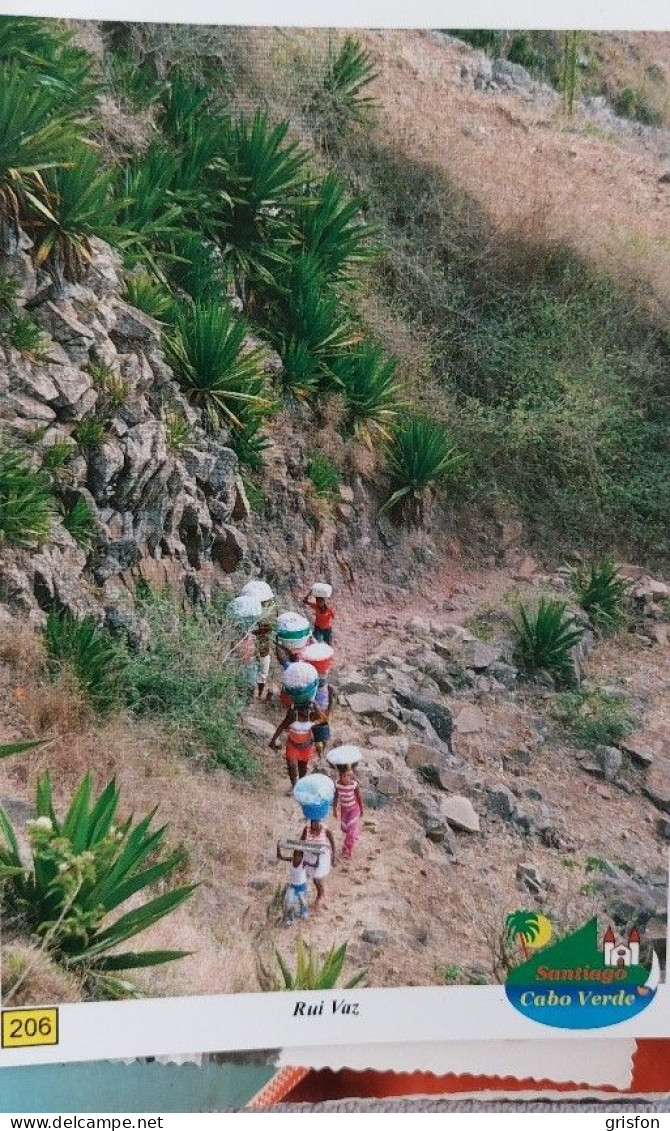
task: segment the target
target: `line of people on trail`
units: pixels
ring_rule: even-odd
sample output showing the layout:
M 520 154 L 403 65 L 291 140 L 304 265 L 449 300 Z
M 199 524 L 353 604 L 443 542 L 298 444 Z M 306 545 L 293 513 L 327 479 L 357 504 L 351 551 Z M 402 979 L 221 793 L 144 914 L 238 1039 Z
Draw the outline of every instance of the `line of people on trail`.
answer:
M 306 822 L 298 839 L 282 837 L 277 844 L 277 857 L 291 864 L 284 902 L 284 922 L 288 925 L 297 917 L 304 919 L 309 915 L 308 880 L 313 880 L 316 892 L 315 910 L 325 906 L 325 881 L 336 861 L 335 841 L 326 823 L 332 809 L 344 835 L 342 857 L 351 858 L 357 839 L 364 806 L 354 768 L 362 756 L 358 746 L 345 745 L 329 749 L 334 694 L 328 678 L 334 660 L 332 588 L 327 582 L 317 582 L 303 599 L 303 605 L 313 614 L 314 622 L 294 610 L 278 614 L 273 590 L 264 580 L 249 581 L 227 609 L 238 630 L 247 629 L 234 651 L 247 676 L 250 695 L 264 701 L 273 700 L 269 684 L 273 640 L 282 675 L 279 703 L 286 710 L 269 743 L 271 749 L 278 750 L 281 736 L 285 734 L 285 758 L 290 784 L 289 792 L 299 804 Z M 336 772 L 335 780 L 320 770 L 323 757 Z

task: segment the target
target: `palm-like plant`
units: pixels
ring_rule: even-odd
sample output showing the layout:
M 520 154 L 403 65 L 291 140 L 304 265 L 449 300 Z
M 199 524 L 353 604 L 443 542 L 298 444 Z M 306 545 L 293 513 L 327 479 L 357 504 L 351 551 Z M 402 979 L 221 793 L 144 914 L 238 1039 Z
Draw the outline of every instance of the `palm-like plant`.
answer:
M 372 241 L 375 229 L 360 219 L 363 202 L 361 198 L 348 199 L 342 182 L 333 172 L 305 198 L 310 204 L 298 211 L 297 224 L 305 250 L 317 260 L 325 278 L 334 283 L 350 282 L 353 268 L 366 263 L 374 257 L 375 251 Z
M 345 425 L 369 445 L 375 435 L 388 441 L 403 404 L 402 397 L 402 387 L 396 376 L 398 364 L 396 357 L 387 357 L 381 347 L 369 341 L 364 341 L 355 345 L 338 356 L 332 363 L 332 369 L 345 401 L 346 411 Z
M 252 418 L 244 422 L 242 428 L 237 428 L 231 433 L 230 444 L 235 452 L 240 464 L 253 470 L 260 471 L 263 466 L 263 453 L 268 446 L 269 441 L 262 429 L 262 420 Z
M 212 427 L 218 428 L 224 419 L 240 430 L 251 415 L 262 413 L 270 404 L 266 391 L 262 363 L 263 353 L 260 348 L 245 352 L 244 345 L 248 330 L 246 322 L 234 316 L 229 306 L 220 303 L 199 301 L 177 312 L 173 326 L 164 333 L 165 354 L 183 388 L 195 403 L 203 408 Z
M 45 170 L 64 165 L 72 148 L 77 144 L 76 134 L 65 115 L 57 114 L 53 96 L 48 89 L 35 83 L 33 75 L 13 62 L 0 65 L 0 236 L 9 226 L 16 229 L 20 221 L 25 200 L 29 201 L 34 208 L 48 211 L 44 202 L 45 195 L 42 175 Z
M 235 122 L 226 122 L 220 133 L 222 152 L 210 177 L 209 189 L 214 209 L 210 233 L 231 261 L 238 284 L 243 290 L 245 281 L 271 283 L 276 265 L 284 261 L 290 232 L 289 212 L 302 205 L 302 189 L 306 156 L 295 143 L 286 143 L 289 123 L 283 122 L 272 127 L 265 112 L 258 111 L 251 119 L 243 115 Z
M 74 45 L 72 34 L 44 19 L 8 17 L 0 17 L 0 63 L 15 62 L 30 70 L 34 83 L 48 90 L 55 103 L 64 107 L 81 110 L 91 105 L 98 86 L 93 77 L 91 57 L 88 52 Z
M 128 657 L 123 647 L 97 626 L 94 618 L 89 616 L 79 619 L 66 612 L 48 614 L 44 636 L 49 665 L 53 673 L 57 674 L 65 670 L 74 675 L 81 690 L 97 713 L 103 716 L 118 708 L 125 698 Z
M 221 299 L 226 291 L 226 274 L 220 250 L 213 242 L 194 232 L 184 232 L 172 246 L 168 272 L 171 282 L 194 300 L 208 300 Z
M 325 282 L 318 262 L 312 255 L 301 255 L 280 275 L 281 291 L 269 303 L 267 319 L 269 336 L 280 353 L 284 366 L 281 378 L 285 387 L 297 396 L 305 396 L 320 386 L 337 386 L 331 365 L 341 352 L 354 344 L 358 337 L 340 298 Z
M 526 960 L 530 957 L 528 947 L 540 933 L 540 927 L 538 913 L 528 910 L 517 910 L 506 917 L 505 932 L 509 939 L 518 939 Z
M 188 884 L 155 896 L 110 922 L 109 916 L 134 896 L 164 882 L 183 860 L 177 850 L 160 857 L 168 826 L 150 828 L 156 809 L 134 824 L 132 817 L 120 822 L 118 818 L 120 791 L 112 779 L 96 799 L 89 774 L 82 780 L 62 820 L 57 817 L 53 802 L 51 777 L 47 772 L 38 778 L 36 793 L 36 819 L 30 823 L 31 855 L 27 864 L 22 861 L 15 832 L 7 815 L 0 807 L 0 830 L 4 844 L 0 849 L 0 875 L 5 878 L 4 899 L 10 913 L 14 913 L 49 953 L 67 967 L 80 971 L 108 996 L 122 996 L 133 988 L 113 977 L 116 972 L 166 963 L 185 956 L 183 951 L 165 950 L 121 952 L 116 948 L 148 929 L 190 897 L 197 885 Z
M 160 322 L 169 322 L 174 315 L 176 307 L 176 300 L 174 295 L 166 285 L 151 272 L 144 270 L 140 270 L 128 275 L 125 280 L 124 291 L 125 302 Z
M 3 442 L 0 446 L 0 544 L 25 548 L 34 548 L 46 539 L 50 531 L 54 515 L 49 476 L 42 470 L 34 470 L 24 452 Z
M 572 652 L 582 639 L 584 630 L 567 611 L 567 603 L 543 597 L 535 611 L 530 611 L 522 605 L 519 611 L 519 619 L 514 628 L 516 640 L 516 656 L 521 667 L 529 676 L 545 673 L 568 682 L 573 676 Z
M 166 134 L 175 141 L 181 141 L 192 125 L 205 110 L 211 94 L 208 89 L 194 82 L 178 70 L 172 74 L 160 100 L 162 110 L 161 125 Z
M 371 56 L 356 37 L 348 35 L 337 54 L 331 51 L 321 84 L 312 96 L 308 110 L 317 117 L 320 127 L 319 131 L 322 144 L 335 144 L 352 124 L 363 122 L 375 106 L 375 100 L 362 92 L 376 79 L 377 75 Z
M 599 631 L 606 633 L 614 630 L 622 624 L 625 618 L 625 604 L 629 585 L 621 576 L 617 567 L 610 560 L 600 564 L 592 563 L 586 571 L 577 571 L 573 579 L 574 587 L 579 603 L 588 615 L 592 623 Z
M 175 198 L 172 189 L 179 165 L 179 158 L 166 149 L 153 145 L 142 157 L 124 167 L 117 185 L 117 196 L 120 202 L 116 221 L 121 233 L 120 242 L 129 264 L 144 262 L 155 268 L 157 255 L 169 247 L 182 231 L 183 204 Z
M 343 944 L 337 948 L 333 945 L 325 954 L 319 955 L 314 948 L 299 938 L 296 945 L 296 970 L 292 971 L 278 950 L 273 953 L 277 969 L 265 963 L 259 958 L 257 964 L 257 974 L 260 987 L 264 991 L 285 990 L 325 990 L 335 988 L 341 976 L 346 958 L 347 944 Z M 367 973 L 362 971 L 353 976 L 342 988 L 349 989 L 361 984 L 366 979 Z
M 437 484 L 455 477 L 464 464 L 464 457 L 441 424 L 422 417 L 410 416 L 400 424 L 389 447 L 387 464 L 390 482 L 390 493 L 380 510 L 380 514 L 396 511 L 404 511 L 412 521 L 418 522 L 422 519 L 424 502 L 428 491 Z
M 70 153 L 70 161 L 66 167 L 48 170 L 44 175 L 46 211 L 43 206 L 30 205 L 26 226 L 34 242 L 33 256 L 36 264 L 47 266 L 57 280 L 80 281 L 85 275 L 91 259 L 91 237 L 97 236 L 113 242 L 118 205 L 112 197 L 113 172 L 102 170 L 97 154 L 81 145 Z
M 96 528 L 94 515 L 90 505 L 85 498 L 80 496 L 69 506 L 64 506 L 62 510 L 63 524 L 65 528 L 75 541 L 87 554 L 91 552 L 96 540 Z

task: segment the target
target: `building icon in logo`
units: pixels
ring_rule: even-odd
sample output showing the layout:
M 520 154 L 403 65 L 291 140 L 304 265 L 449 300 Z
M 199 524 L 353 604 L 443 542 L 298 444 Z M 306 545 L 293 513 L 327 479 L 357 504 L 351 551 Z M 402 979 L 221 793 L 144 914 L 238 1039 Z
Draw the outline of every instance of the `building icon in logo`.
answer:
M 605 966 L 610 967 L 637 966 L 639 962 L 640 936 L 637 928 L 633 927 L 628 936 L 628 946 L 621 942 L 617 943 L 611 924 L 605 933 L 603 941 L 603 961 Z

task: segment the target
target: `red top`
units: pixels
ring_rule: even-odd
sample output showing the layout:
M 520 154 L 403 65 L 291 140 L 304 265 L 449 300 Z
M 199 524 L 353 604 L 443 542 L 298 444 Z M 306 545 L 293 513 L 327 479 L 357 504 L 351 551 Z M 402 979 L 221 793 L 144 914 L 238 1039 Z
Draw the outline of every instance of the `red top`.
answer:
M 321 629 L 330 629 L 333 623 L 335 612 L 333 608 L 327 605 L 324 609 L 317 607 L 316 598 L 310 597 L 307 602 L 315 611 L 315 627 Z
M 615 942 L 615 937 L 611 924 L 605 933 L 604 938 L 604 942 Z
M 640 942 L 640 936 L 638 931 L 635 925 L 629 933 L 629 942 Z

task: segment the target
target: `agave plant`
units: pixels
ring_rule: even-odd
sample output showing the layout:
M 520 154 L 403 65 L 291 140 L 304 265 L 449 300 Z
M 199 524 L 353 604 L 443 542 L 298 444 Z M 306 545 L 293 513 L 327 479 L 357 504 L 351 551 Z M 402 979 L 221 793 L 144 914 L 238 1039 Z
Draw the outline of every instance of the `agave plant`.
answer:
M 34 208 L 48 213 L 42 176 L 45 170 L 63 166 L 78 139 L 66 115 L 57 114 L 53 97 L 48 89 L 35 83 L 33 75 L 13 62 L 0 65 L 0 235 L 4 234 L 8 226 L 16 229 L 21 219 L 25 201 L 29 201 Z
M 236 428 L 231 434 L 230 443 L 237 456 L 239 463 L 253 470 L 260 471 L 263 466 L 263 454 L 269 443 L 268 439 L 262 429 L 262 420 L 253 417 L 245 420 L 241 428 Z
M 154 274 L 147 270 L 138 270 L 126 276 L 124 288 L 124 298 L 127 303 L 151 317 L 160 322 L 169 322 L 174 315 L 177 303 L 174 295 L 166 285 Z
M 299 938 L 296 944 L 296 970 L 292 971 L 278 950 L 273 951 L 277 969 L 257 958 L 257 976 L 261 989 L 265 991 L 288 990 L 325 990 L 334 988 L 341 977 L 346 959 L 347 947 L 345 943 L 336 948 L 334 945 L 324 954 L 319 955 L 314 948 Z M 344 984 L 343 988 L 350 989 L 364 982 L 367 976 L 367 971 L 360 971 Z
M 156 256 L 180 236 L 184 208 L 182 203 L 175 199 L 172 189 L 179 165 L 179 158 L 166 149 L 154 145 L 140 158 L 124 167 L 117 185 L 117 196 L 120 202 L 116 221 L 121 232 L 120 243 L 129 265 L 143 262 L 156 269 Z
M 250 412 L 261 412 L 271 404 L 266 393 L 262 363 L 263 353 L 260 348 L 245 352 L 244 345 L 248 330 L 246 322 L 234 316 L 229 306 L 214 302 L 196 302 L 191 306 L 177 312 L 173 326 L 164 333 L 164 345 L 166 357 L 182 386 L 194 402 L 203 408 L 212 427 L 218 428 L 224 419 L 241 429 Z
M 24 740 L 0 745 L 0 759 L 2 759 L 20 754 L 43 745 L 45 740 L 40 739 L 36 740 Z
M 376 252 L 372 243 L 375 229 L 360 219 L 363 202 L 361 198 L 348 200 L 341 179 L 334 173 L 330 173 L 318 188 L 305 197 L 310 205 L 298 211 L 297 224 L 305 250 L 317 260 L 325 278 L 334 283 L 351 282 L 352 269 L 371 260 Z
M 376 79 L 377 75 L 371 56 L 356 37 L 348 35 L 337 53 L 330 52 L 326 69 L 320 86 L 313 94 L 308 110 L 317 117 L 320 127 L 319 131 L 322 144 L 335 144 L 351 124 L 363 122 L 375 106 L 375 100 L 362 92 Z
M 354 344 L 358 335 L 339 296 L 325 283 L 318 261 L 311 255 L 302 255 L 292 262 L 287 270 L 280 274 L 282 289 L 269 304 L 267 319 L 269 336 L 281 355 L 283 363 L 282 382 L 294 395 L 305 396 L 322 386 L 337 385 L 331 365 L 339 353 Z
M 6 17 L 0 17 L 0 63 L 16 62 L 30 70 L 34 83 L 48 89 L 55 103 L 81 111 L 92 104 L 98 86 L 93 77 L 91 57 L 88 52 L 74 45 L 71 33 L 45 19 Z
M 396 357 L 387 357 L 381 347 L 369 341 L 364 341 L 355 345 L 338 356 L 332 363 L 332 369 L 345 401 L 346 411 L 345 425 L 359 438 L 370 445 L 375 435 L 388 441 L 403 404 L 402 397 L 402 387 L 396 376 L 398 363 Z
M 276 266 L 284 261 L 290 241 L 289 213 L 303 204 L 302 189 L 306 156 L 295 143 L 286 143 L 289 123 L 284 122 L 272 127 L 265 112 L 258 111 L 251 119 L 243 115 L 236 122 L 227 122 L 221 133 L 222 152 L 210 179 L 210 190 L 215 214 L 210 222 L 210 233 L 230 260 L 240 289 L 244 291 L 245 281 L 273 283 Z
M 168 271 L 170 281 L 194 300 L 206 300 L 221 299 L 226 291 L 227 278 L 220 250 L 214 243 L 193 232 L 184 232 L 172 246 Z
M 395 433 L 388 449 L 388 458 L 387 462 L 391 492 L 380 510 L 380 514 L 396 511 L 404 511 L 412 521 L 421 521 L 423 514 L 423 506 L 427 491 L 438 483 L 454 477 L 462 469 L 464 457 L 441 424 L 422 417 L 411 416 L 403 421 Z
M 182 862 L 182 854 L 176 850 L 160 856 L 168 826 L 151 827 L 156 808 L 135 824 L 132 817 L 119 821 L 120 792 L 113 779 L 95 798 L 90 773 L 83 778 L 62 820 L 55 813 L 50 773 L 39 776 L 36 791 L 36 818 L 29 822 L 30 856 L 27 862 L 22 859 L 15 831 L 6 812 L 0 807 L 0 830 L 4 844 L 0 849 L 0 876 L 4 876 L 4 900 L 8 913 L 20 919 L 37 942 L 64 966 L 77 971 L 106 996 L 122 996 L 133 988 L 112 977 L 116 972 L 162 964 L 186 956 L 182 950 L 118 951 L 119 946 L 140 934 L 188 900 L 197 885 L 189 883 L 146 899 L 147 892 L 157 884 L 163 883 Z M 114 919 L 110 916 L 138 893 L 145 894 L 144 901 Z
M 209 90 L 191 80 L 180 71 L 176 71 L 172 75 L 160 99 L 162 112 L 161 117 L 161 125 L 165 133 L 175 141 L 182 141 L 193 123 L 205 113 L 210 97 Z
M 537 608 L 533 612 L 522 606 L 519 612 L 519 619 L 514 628 L 515 638 L 515 651 L 520 667 L 530 676 L 545 673 L 564 681 L 570 681 L 574 673 L 572 653 L 583 637 L 583 629 L 568 612 L 566 602 L 542 598 Z
M 121 645 L 97 625 L 93 617 L 89 616 L 79 619 L 67 612 L 52 612 L 48 615 L 44 636 L 49 665 L 52 673 L 57 674 L 66 670 L 74 675 L 81 690 L 97 713 L 103 716 L 118 708 L 125 698 L 128 661 L 127 654 Z
M 91 260 L 91 237 L 97 236 L 114 243 L 115 223 L 118 206 L 112 196 L 113 172 L 102 170 L 97 154 L 81 145 L 71 151 L 69 164 L 65 167 L 47 171 L 43 178 L 46 208 L 36 202 L 29 206 L 26 227 L 34 242 L 33 257 L 37 266 L 47 266 L 58 281 L 80 282 L 85 275 Z
M 0 446 L 0 544 L 25 548 L 34 548 L 46 539 L 51 529 L 54 515 L 49 476 L 42 470 L 34 470 L 24 452 L 1 441 Z
M 579 603 L 588 615 L 592 623 L 599 631 L 605 633 L 615 630 L 624 622 L 626 597 L 629 589 L 628 583 L 621 576 L 616 566 L 610 560 L 600 564 L 592 563 L 586 571 L 577 571 L 573 579 L 574 587 Z

